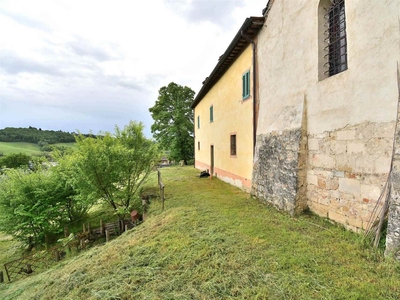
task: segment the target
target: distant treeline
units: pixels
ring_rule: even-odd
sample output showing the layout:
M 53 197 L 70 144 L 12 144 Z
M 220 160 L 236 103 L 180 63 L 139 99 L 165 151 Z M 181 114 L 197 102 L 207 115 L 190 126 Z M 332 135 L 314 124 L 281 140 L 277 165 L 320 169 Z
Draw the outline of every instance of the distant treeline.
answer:
M 62 143 L 75 142 L 75 137 L 76 133 L 72 132 L 73 133 L 65 132 L 60 130 L 56 131 L 52 130 L 42 130 L 41 128 L 37 128 L 29 126 L 29 128 L 19 128 L 7 127 L 3 129 L 0 129 L 0 142 L 25 142 L 36 143 L 43 142 L 49 144 Z M 84 134 L 84 136 L 93 136 L 95 135 L 89 134 Z

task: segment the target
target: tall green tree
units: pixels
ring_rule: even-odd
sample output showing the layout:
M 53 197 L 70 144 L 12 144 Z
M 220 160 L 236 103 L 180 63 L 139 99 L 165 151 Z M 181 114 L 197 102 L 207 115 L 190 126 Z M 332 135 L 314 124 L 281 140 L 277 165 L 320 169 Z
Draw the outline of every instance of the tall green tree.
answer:
M 138 192 L 152 170 L 159 158 L 159 151 L 155 143 L 144 136 L 142 123 L 131 122 L 121 130 L 116 125 L 115 134 L 106 133 L 96 138 L 87 138 L 80 135 L 77 139 L 77 150 L 74 152 L 73 157 L 67 156 L 64 159 L 72 160 L 71 184 L 86 198 L 97 199 L 102 199 L 109 203 L 116 210 L 122 209 L 124 211 L 134 209 L 139 209 L 139 197 Z
M 193 112 L 190 106 L 194 98 L 195 92 L 187 86 L 182 86 L 172 82 L 167 86 L 160 88 L 158 99 L 153 107 L 149 109 L 154 122 L 151 128 L 154 138 L 158 141 L 164 150 L 170 151 L 170 158 L 174 160 L 183 160 L 186 162 L 194 157 L 194 119 Z

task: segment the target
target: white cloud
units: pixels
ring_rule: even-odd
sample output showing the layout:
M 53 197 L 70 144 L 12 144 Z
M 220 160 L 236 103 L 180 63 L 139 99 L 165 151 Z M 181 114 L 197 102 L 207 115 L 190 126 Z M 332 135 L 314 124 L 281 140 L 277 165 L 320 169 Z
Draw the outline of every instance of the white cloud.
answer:
M 150 136 L 151 118 L 147 109 L 155 104 L 159 88 L 172 81 L 188 86 L 198 92 L 202 82 L 210 73 L 247 16 L 259 16 L 266 2 L 259 0 L 254 1 L 238 0 L 164 0 L 138 1 L 121 0 L 117 1 L 37 0 L 1 0 L 0 5 L 0 28 L 5 29 L 0 36 L 0 128 L 8 126 L 32 126 L 52 129 L 92 131 L 112 131 L 115 123 L 122 127 L 132 119 L 145 122 L 146 134 Z

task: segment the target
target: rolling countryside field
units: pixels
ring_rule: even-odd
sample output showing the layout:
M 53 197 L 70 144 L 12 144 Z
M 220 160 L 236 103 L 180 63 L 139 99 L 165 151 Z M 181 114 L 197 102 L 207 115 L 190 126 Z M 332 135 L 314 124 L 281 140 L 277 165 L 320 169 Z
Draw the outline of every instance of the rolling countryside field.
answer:
M 41 153 L 40 149 L 38 144 L 25 142 L 0 142 L 0 153 L 3 153 L 3 155 L 13 154 L 16 153 L 21 153 L 29 155 L 40 155 Z M 56 143 L 55 146 L 74 147 L 75 147 L 75 143 Z

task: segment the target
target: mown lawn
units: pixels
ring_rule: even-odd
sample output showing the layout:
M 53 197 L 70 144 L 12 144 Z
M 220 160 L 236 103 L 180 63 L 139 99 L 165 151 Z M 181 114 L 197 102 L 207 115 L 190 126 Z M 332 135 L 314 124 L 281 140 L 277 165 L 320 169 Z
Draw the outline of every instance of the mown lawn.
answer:
M 321 218 L 310 215 L 293 218 L 270 207 L 261 204 L 236 188 L 215 179 L 201 179 L 197 176 L 199 172 L 191 167 L 162 168 L 163 179 L 166 189 L 166 209 L 162 213 L 160 201 L 152 200 L 148 219 L 140 226 L 105 245 L 96 247 L 75 258 L 62 262 L 52 270 L 14 283 L 0 285 L 0 299 L 400 299 L 400 264 L 390 259 L 384 259 L 381 250 L 373 250 L 366 246 L 361 237 Z M 156 191 L 155 174 L 147 188 Z

